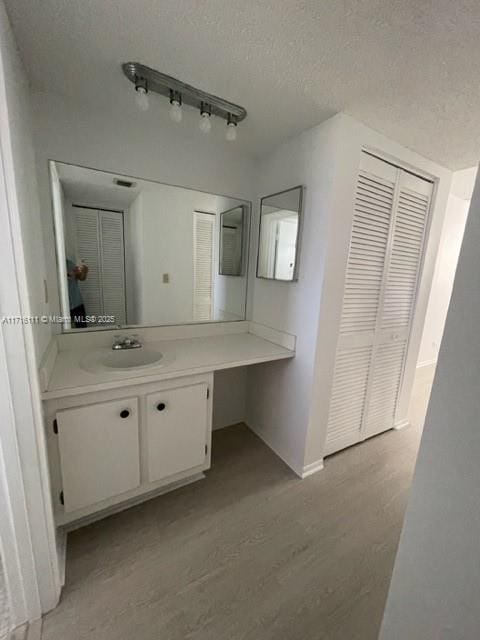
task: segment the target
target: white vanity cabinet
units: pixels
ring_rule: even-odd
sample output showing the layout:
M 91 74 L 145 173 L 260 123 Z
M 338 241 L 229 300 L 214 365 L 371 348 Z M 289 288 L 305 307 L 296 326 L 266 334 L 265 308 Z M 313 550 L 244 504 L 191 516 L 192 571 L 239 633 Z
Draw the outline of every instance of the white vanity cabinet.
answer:
M 139 502 L 164 491 L 201 477 L 210 464 L 210 457 L 213 373 L 181 377 L 165 381 L 131 385 L 49 400 L 45 404 L 52 491 L 57 523 L 61 525 L 85 522 Z
M 204 461 L 207 451 L 206 437 L 208 421 L 207 402 L 209 392 L 207 384 L 201 383 L 195 385 L 185 386 L 150 394 L 146 397 L 147 463 L 148 482 L 154 482 L 176 474 L 184 470 L 198 466 Z
M 58 411 L 56 415 L 62 482 L 62 499 L 67 513 L 89 506 L 122 494 L 139 486 L 140 481 L 138 397 L 122 399 Z

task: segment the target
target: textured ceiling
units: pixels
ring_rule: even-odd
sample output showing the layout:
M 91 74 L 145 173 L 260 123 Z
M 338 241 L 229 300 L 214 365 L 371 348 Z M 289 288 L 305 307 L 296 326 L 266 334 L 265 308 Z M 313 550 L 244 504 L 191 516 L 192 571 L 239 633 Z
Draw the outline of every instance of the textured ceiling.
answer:
M 121 61 L 136 60 L 247 107 L 249 119 L 239 127 L 239 148 L 259 156 L 283 139 L 320 122 L 339 111 L 345 111 L 364 123 L 445 166 L 456 169 L 476 164 L 480 156 L 480 5 L 478 0 L 278 0 L 81 0 L 6 0 L 7 9 L 34 89 L 63 94 L 78 102 L 94 101 L 100 108 L 114 108 L 115 101 L 131 97 L 131 86 L 119 71 Z

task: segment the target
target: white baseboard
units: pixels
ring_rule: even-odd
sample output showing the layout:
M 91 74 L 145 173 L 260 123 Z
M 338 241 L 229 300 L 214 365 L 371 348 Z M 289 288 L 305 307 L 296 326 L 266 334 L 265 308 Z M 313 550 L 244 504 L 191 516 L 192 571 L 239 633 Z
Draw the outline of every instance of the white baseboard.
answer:
M 267 438 L 255 428 L 247 423 L 245 423 L 252 432 L 256 435 L 289 467 L 290 467 L 299 478 L 303 479 L 323 469 L 324 468 L 323 459 L 314 462 L 307 465 L 303 465 L 293 460 L 287 455 L 278 449 L 277 445 L 275 445 Z
M 315 473 L 324 469 L 324 465 L 323 458 L 319 460 L 318 460 L 303 467 L 303 470 L 301 475 L 302 479 L 314 474 Z
M 272 443 L 265 435 L 249 424 L 245 422 L 248 428 L 258 437 L 289 467 L 294 471 L 296 475 L 302 478 L 303 470 L 303 466 L 289 458 L 289 457 L 279 450 L 277 446 Z
M 399 421 L 398 422 L 394 424 L 394 430 L 400 430 L 410 426 L 410 421 L 407 419 Z
M 436 366 L 437 362 L 437 359 L 431 359 L 433 360 L 429 360 L 417 363 L 416 369 L 417 368 L 418 369 L 426 367 L 435 366 Z

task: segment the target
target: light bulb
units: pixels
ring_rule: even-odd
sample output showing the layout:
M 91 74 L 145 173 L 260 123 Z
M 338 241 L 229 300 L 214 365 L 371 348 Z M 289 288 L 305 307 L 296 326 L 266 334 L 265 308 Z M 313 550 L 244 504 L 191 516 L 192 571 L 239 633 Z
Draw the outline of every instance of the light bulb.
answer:
M 172 100 L 169 115 L 173 122 L 180 123 L 182 120 L 182 108 L 180 102 L 177 100 Z
M 137 86 L 135 94 L 135 100 L 138 108 L 142 111 L 147 111 L 149 107 L 149 101 L 146 88 L 142 86 Z
M 210 114 L 206 112 L 202 112 L 200 116 L 199 126 L 200 130 L 207 135 L 210 131 L 212 127 L 211 118 Z
M 237 125 L 233 122 L 228 122 L 227 127 L 226 134 L 225 136 L 227 141 L 232 142 L 236 140 L 237 136 Z

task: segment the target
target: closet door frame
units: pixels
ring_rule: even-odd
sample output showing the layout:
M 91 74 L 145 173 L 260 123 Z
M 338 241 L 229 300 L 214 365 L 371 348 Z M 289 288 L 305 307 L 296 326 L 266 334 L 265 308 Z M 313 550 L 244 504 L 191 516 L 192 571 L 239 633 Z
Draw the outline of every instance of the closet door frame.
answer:
M 393 429 L 400 429 L 409 425 L 408 420 L 403 417 L 406 413 L 410 399 L 410 391 L 407 395 L 407 390 L 411 388 L 411 384 L 406 386 L 406 376 L 408 371 L 411 375 L 411 383 L 415 375 L 416 361 L 412 363 L 412 339 L 418 331 L 420 341 L 423 328 L 418 325 L 418 305 L 424 282 L 426 261 L 430 246 L 433 216 L 436 206 L 439 188 L 439 177 L 384 152 L 377 148 L 363 145 L 360 153 L 366 153 L 397 168 L 429 182 L 432 184 L 432 189 L 424 232 L 423 248 L 420 261 L 415 292 L 415 296 L 407 338 L 406 351 L 399 390 Z M 426 292 L 425 311 L 429 296 L 430 291 Z M 432 263 L 432 278 L 436 259 L 436 255 Z M 393 241 L 393 234 L 390 239 Z
M 397 429 L 405 424 L 398 424 L 398 416 L 402 398 L 405 393 L 405 371 L 411 364 L 411 338 L 416 328 L 417 308 L 418 298 L 424 275 L 424 266 L 429 244 L 432 218 L 438 187 L 438 178 L 376 150 L 364 146 L 360 150 L 355 189 L 356 193 L 361 166 L 361 159 L 364 153 L 382 162 L 389 164 L 395 171 L 397 175 L 395 185 L 391 217 L 385 254 L 384 269 L 384 275 L 379 296 L 372 351 L 370 356 L 371 368 L 365 393 L 364 410 L 357 443 L 366 438 L 368 410 L 373 384 L 373 369 L 378 349 L 382 344 L 388 344 L 385 340 L 385 332 L 382 328 L 382 315 L 388 283 L 388 274 L 393 250 L 399 199 L 402 188 L 402 176 L 404 172 L 431 184 L 431 190 L 426 217 L 421 254 L 419 263 L 413 303 L 408 327 L 402 330 L 397 339 L 406 343 L 401 375 L 398 390 L 394 418 L 392 426 Z M 345 349 L 350 341 L 346 336 L 340 334 L 340 321 L 337 330 L 337 335 L 334 364 L 332 368 L 332 372 L 329 403 L 333 389 L 333 377 L 338 351 L 341 343 Z M 349 265 L 350 247 L 346 255 L 346 259 L 342 276 L 342 309 L 346 277 Z M 326 443 L 326 455 L 336 452 L 343 447 L 331 449 Z M 352 225 L 350 227 L 349 242 L 351 242 Z M 328 443 L 328 428 L 325 435 Z M 328 421 L 330 409 L 326 415 Z M 352 343 L 359 345 L 355 339 Z M 391 344 L 396 344 L 395 338 Z M 340 309 L 339 321 L 342 313 Z

